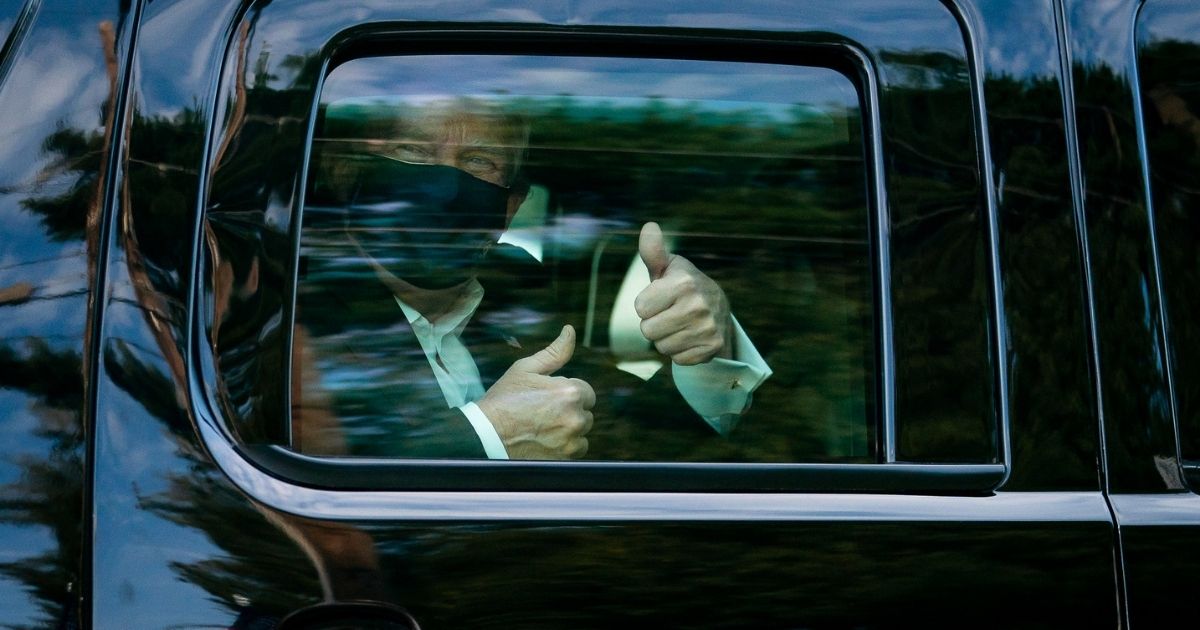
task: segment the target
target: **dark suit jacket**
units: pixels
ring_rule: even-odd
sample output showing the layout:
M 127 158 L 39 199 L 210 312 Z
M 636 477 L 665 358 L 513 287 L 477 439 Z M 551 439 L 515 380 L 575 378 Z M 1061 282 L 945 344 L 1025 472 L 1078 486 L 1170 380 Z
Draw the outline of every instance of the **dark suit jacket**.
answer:
M 310 347 L 296 353 L 307 365 L 294 366 L 293 374 L 307 373 L 293 409 L 293 423 L 303 424 L 322 413 L 330 413 L 350 455 L 428 458 L 485 458 L 481 442 L 461 411 L 447 407 L 442 391 L 409 325 L 390 292 L 367 266 L 321 280 L 302 278 L 297 301 L 297 324 Z M 617 369 L 608 353 L 577 346 L 572 361 L 555 375 L 582 378 L 598 392 L 588 459 L 676 460 L 712 457 L 711 450 L 700 455 L 696 445 L 721 441 L 714 431 L 688 407 L 671 381 L 668 367 L 647 382 Z M 507 262 L 495 256 L 477 277 L 486 290 L 483 300 L 461 335 L 477 364 L 485 391 L 517 360 L 544 348 L 558 333 L 563 323 L 574 323 L 578 332 L 581 322 L 564 322 L 553 284 L 539 265 Z M 316 453 L 326 450 L 307 430 L 309 444 L 296 444 L 299 450 Z

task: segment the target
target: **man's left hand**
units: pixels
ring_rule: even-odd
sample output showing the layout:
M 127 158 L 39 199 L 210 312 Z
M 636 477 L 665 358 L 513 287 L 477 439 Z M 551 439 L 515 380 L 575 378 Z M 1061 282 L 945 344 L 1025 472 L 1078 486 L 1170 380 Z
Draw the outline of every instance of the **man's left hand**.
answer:
M 639 255 L 649 270 L 651 282 L 635 299 L 635 309 L 641 320 L 641 333 L 653 343 L 656 349 L 680 366 L 706 363 L 715 357 L 732 358 L 732 324 L 728 299 L 719 285 L 684 257 L 669 253 L 663 240 L 662 230 L 655 222 L 643 225 L 639 241 Z

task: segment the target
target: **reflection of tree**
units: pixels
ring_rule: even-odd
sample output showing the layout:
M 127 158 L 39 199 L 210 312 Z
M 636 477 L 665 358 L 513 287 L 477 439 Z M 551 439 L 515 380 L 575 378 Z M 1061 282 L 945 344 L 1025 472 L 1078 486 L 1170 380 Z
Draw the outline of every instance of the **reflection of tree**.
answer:
M 551 222 L 548 238 L 566 243 L 543 267 L 554 275 L 553 291 L 530 282 L 522 291 L 516 287 L 537 273 L 525 269 L 520 279 L 484 281 L 490 296 L 508 293 L 503 301 L 556 321 L 569 321 L 582 330 L 590 288 L 598 288 L 603 319 L 635 251 L 636 231 L 645 220 L 657 220 L 679 236 L 679 248 L 722 284 L 734 303 L 736 314 L 776 372 L 755 400 L 755 424 L 744 426 L 735 452 L 726 441 L 715 440 L 698 450 L 663 446 L 663 452 L 688 453 L 688 459 L 768 461 L 869 460 L 868 382 L 871 377 L 871 265 L 861 122 L 857 102 L 736 110 L 652 97 L 641 102 L 584 100 L 565 95 L 546 99 L 514 97 L 486 111 L 530 121 L 531 137 L 522 177 L 551 189 L 550 204 L 583 221 L 582 230 Z M 328 138 L 387 138 L 389 123 L 418 104 L 357 103 L 326 111 L 321 136 Z M 334 259 L 355 254 L 314 237 L 307 240 L 310 260 L 303 282 L 313 292 L 347 296 L 346 274 Z M 371 409 L 370 392 L 341 396 L 345 409 Z M 692 442 L 692 436 L 667 433 L 647 440 Z M 319 304 L 305 304 L 306 321 L 320 321 Z M 389 412 L 381 402 L 370 421 L 388 423 Z M 362 333 L 353 342 L 358 349 L 381 345 Z M 598 277 L 592 280 L 593 253 L 602 251 Z
M 30 197 L 22 200 L 22 205 L 31 212 L 40 216 L 48 237 L 57 241 L 69 241 L 80 240 L 84 237 L 86 227 L 85 220 L 91 206 L 95 203 L 97 186 L 103 154 L 104 134 L 84 131 L 66 127 L 61 127 L 44 140 L 42 148 L 48 153 L 59 156 L 57 160 L 43 169 L 42 177 L 49 178 L 58 173 L 68 173 L 74 177 L 74 183 L 59 195 L 47 197 Z
M 734 628 L 892 627 L 929 622 L 920 616 L 930 613 L 939 620 L 978 620 L 978 606 L 994 593 L 1004 592 L 1043 612 L 1037 621 L 1051 627 L 1111 624 L 1115 611 L 1095 604 L 1110 568 L 1100 535 L 1065 531 L 1055 526 L 966 528 L 961 523 L 891 524 L 857 522 L 850 536 L 839 524 L 615 524 L 605 527 L 555 526 L 408 526 L 380 534 L 380 545 L 395 560 L 393 580 L 404 587 L 412 613 L 424 626 L 443 628 L 611 628 L 615 627 Z M 989 618 L 989 624 L 1010 625 L 1029 608 L 1023 607 Z M 1061 584 L 1047 589 L 1045 565 L 1061 570 Z M 719 592 L 719 603 L 705 598 Z
M 175 391 L 185 377 L 182 357 L 174 340 L 183 337 L 184 303 L 176 297 L 184 293 L 188 281 L 177 273 L 191 265 L 187 249 L 179 247 L 176 232 L 192 212 L 185 192 L 195 189 L 198 171 L 194 166 L 202 153 L 204 130 L 202 115 L 188 108 L 172 118 L 134 117 L 131 133 L 134 139 L 125 191 L 130 220 L 121 223 L 120 234 L 136 299 L 166 359 L 167 371 L 138 357 L 146 353 L 118 340 L 111 341 L 104 355 L 106 370 L 113 383 L 139 402 L 145 411 L 162 422 L 180 457 L 189 462 L 184 473 L 171 475 L 168 490 L 140 498 L 142 507 L 175 523 L 202 531 L 224 554 L 192 562 L 177 562 L 174 566 L 180 577 L 208 591 L 215 601 L 235 611 L 248 599 L 257 610 L 268 610 L 280 615 L 311 601 L 304 593 L 319 593 L 311 564 L 286 536 L 230 486 L 227 479 L 214 469 L 197 443 L 193 427 Z
M 181 271 L 191 267 L 189 249 L 180 246 L 180 226 L 190 224 L 189 192 L 197 188 L 197 166 L 203 147 L 204 122 L 197 110 L 189 108 L 171 118 L 134 116 L 127 133 L 138 140 L 125 166 L 122 204 L 138 221 L 118 221 L 118 248 L 123 249 L 137 304 L 157 337 L 169 367 L 165 372 L 143 349 L 112 339 L 102 355 L 106 376 L 160 422 L 189 466 L 171 480 L 168 491 L 141 498 L 142 507 L 178 524 L 203 530 L 225 555 L 175 566 L 181 577 L 209 591 L 217 600 L 234 611 L 240 606 L 234 594 L 247 597 L 257 607 L 281 614 L 313 601 L 304 595 L 319 593 L 311 565 L 289 540 L 214 471 L 197 444 L 192 425 L 175 391 L 183 376 L 183 362 L 173 339 L 183 338 L 184 302 L 166 297 L 183 294 L 190 280 Z M 83 498 L 83 360 L 78 350 L 57 350 L 38 339 L 0 345 L 0 389 L 21 391 L 35 402 L 30 409 L 38 420 L 35 435 L 50 442 L 44 454 L 24 456 L 12 462 L 21 469 L 20 481 L 0 489 L 0 520 L 17 525 L 38 525 L 49 528 L 58 544 L 53 551 L 0 565 L 0 572 L 25 584 L 48 618 L 61 619 L 76 612 L 67 605 L 66 585 L 78 584 Z M 20 205 L 40 219 L 49 241 L 88 241 L 88 261 L 97 261 L 98 213 L 108 134 L 60 126 L 43 141 L 42 149 L 51 157 L 36 177 L 36 194 L 23 198 Z M 30 284 L 0 287 L 0 307 L 14 307 L 42 298 Z M 102 114 L 111 123 L 111 104 Z M 267 556 L 278 560 L 275 564 L 262 561 Z
M 552 201 L 567 217 L 583 217 L 617 231 L 634 231 L 641 220 L 656 219 L 680 235 L 684 254 L 702 256 L 702 268 L 722 282 L 743 325 L 763 348 L 776 373 L 764 388 L 784 387 L 778 394 L 755 396 L 758 415 L 790 418 L 791 425 L 746 430 L 776 435 L 745 450 L 746 459 L 814 459 L 865 452 L 830 448 L 843 442 L 825 433 L 858 432 L 853 440 L 867 439 L 872 394 L 874 300 L 863 136 L 856 102 L 826 108 L 827 120 L 816 121 L 804 107 L 790 108 L 791 119 L 771 119 L 760 112 L 704 110 L 704 106 L 651 97 L 638 106 L 561 96 L 544 99 L 504 97 L 501 106 L 532 122 L 532 137 L 525 170 L 528 178 L 551 187 Z M 991 307 L 990 277 L 970 86 L 964 60 L 941 52 L 887 52 L 882 55 L 889 83 L 882 109 L 890 197 L 893 288 L 900 382 L 897 412 L 902 419 L 901 455 L 911 460 L 990 461 L 996 456 L 996 424 L 988 318 Z M 350 104 L 350 116 L 329 114 L 324 120 L 328 137 L 371 137 L 395 103 Z M 559 295 L 587 295 L 590 246 L 579 260 L 559 260 Z M 998 80 L 994 88 L 1021 98 L 1036 93 L 1026 110 L 1044 115 L 1053 91 Z M 1026 153 L 1011 162 L 1015 168 L 1036 169 Z M 572 309 L 560 303 L 546 306 L 564 313 Z M 848 139 L 829 133 L 847 128 Z
M 899 458 L 912 461 L 987 461 L 994 458 L 995 413 L 989 379 L 994 367 L 988 356 L 987 317 L 990 302 L 986 248 L 986 217 L 982 206 L 967 67 L 962 57 L 935 51 L 886 51 L 880 55 L 887 60 L 883 72 L 892 84 L 880 109 L 890 201 L 892 278 L 897 383 L 896 409 Z
M 141 498 L 140 507 L 181 526 L 202 532 L 222 552 L 196 561 L 173 561 L 172 568 L 182 580 L 198 586 L 210 594 L 211 600 L 234 611 L 240 609 L 239 600 L 252 602 L 256 610 L 281 616 L 290 611 L 315 602 L 321 590 L 312 566 L 293 541 L 281 535 L 278 524 L 268 520 L 250 506 L 245 496 L 233 489 L 225 476 L 208 466 L 194 465 L 187 475 L 172 476 L 168 490 Z
M 1011 489 L 1095 488 L 1096 445 L 1094 403 L 1088 369 L 1081 267 L 1070 191 L 1059 81 L 1051 77 L 992 76 L 984 86 L 988 99 L 993 161 L 998 174 L 1002 177 L 1000 218 L 1001 238 L 1001 265 L 1008 328 L 1010 383 L 1010 406 L 1013 443 Z
M 82 504 L 83 436 L 79 419 L 83 389 L 80 354 L 73 350 L 56 350 L 39 339 L 31 339 L 22 344 L 0 345 L 0 390 L 9 389 L 24 391 L 34 402 L 30 409 L 39 421 L 33 435 L 50 443 L 48 448 L 35 454 L 20 455 L 12 463 L 22 470 L 20 480 L 0 488 L 0 520 L 10 524 L 47 527 L 52 533 L 56 543 L 53 548 L 43 553 L 0 564 L 0 573 L 24 583 L 49 619 L 63 619 L 73 609 L 66 601 L 68 585 L 79 581 L 78 560 L 81 552 L 80 511 Z
M 32 401 L 28 409 L 39 423 L 32 433 L 49 444 L 44 448 L 16 455 L 10 463 L 21 469 L 20 480 L 0 488 L 0 520 L 17 525 L 44 527 L 50 531 L 56 543 L 50 551 L 0 564 L 0 572 L 23 583 L 47 617 L 69 626 L 77 619 L 84 516 L 84 393 L 87 388 L 84 356 L 90 351 L 91 317 L 82 330 L 55 331 L 80 336 L 82 347 L 54 348 L 43 338 L 32 336 L 21 342 L 0 344 L 0 389 L 21 391 Z M 102 132 L 65 127 L 62 123 L 41 142 L 41 151 L 52 159 L 42 164 L 32 181 L 3 189 L 0 193 L 21 195 L 20 206 L 40 219 L 48 242 L 84 241 L 88 291 L 95 285 L 100 217 L 103 207 L 99 183 L 104 169 L 115 110 L 117 66 L 117 29 L 111 21 L 101 21 L 97 26 L 109 87 L 107 98 L 99 105 Z M 43 295 L 33 283 L 21 283 L 0 289 L 0 307 L 19 307 L 48 300 L 61 300 L 64 308 L 86 309 L 96 297 L 89 291 L 87 303 L 80 300 L 72 304 L 70 298 L 79 294 Z M 34 265 L 34 274 L 47 273 Z M 40 284 L 46 278 L 34 276 Z
M 180 227 L 191 225 L 194 192 L 200 187 L 198 166 L 204 155 L 205 119 L 198 109 L 187 108 L 171 118 L 134 115 L 129 130 L 129 152 L 121 194 L 123 210 L 116 229 L 135 299 L 167 369 L 148 359 L 155 351 L 111 339 L 103 357 L 106 370 L 112 381 L 162 424 L 184 466 L 170 475 L 166 491 L 139 497 L 141 507 L 179 525 L 202 532 L 222 553 L 192 562 L 179 560 L 172 566 L 181 578 L 206 590 L 215 602 L 236 611 L 248 600 L 254 609 L 279 615 L 313 602 L 321 593 L 313 566 L 322 550 L 312 551 L 304 525 L 253 505 L 206 459 L 178 392 L 185 380 L 184 358 L 177 341 L 186 337 L 186 297 L 192 281 L 188 274 L 194 253 L 179 245 Z M 256 263 L 262 253 L 258 239 L 251 237 L 244 247 L 209 251 L 214 268 L 201 271 L 212 276 L 219 320 L 230 320 L 219 348 L 234 347 L 235 353 L 218 358 L 242 377 L 217 383 L 227 397 L 251 396 L 278 380 L 280 361 L 261 351 L 261 346 L 237 345 L 240 324 L 249 329 L 262 322 L 238 309 L 259 281 Z M 278 137 L 278 121 L 257 110 L 240 107 L 248 94 L 266 93 L 274 106 L 281 99 L 300 102 L 302 89 L 272 90 L 263 57 L 250 87 L 238 80 L 231 130 L 218 147 L 219 163 L 227 152 L 251 143 L 255 160 L 277 165 L 293 147 L 272 141 Z M 235 232 L 245 234 L 260 226 L 269 199 L 262 206 L 230 208 Z M 265 189 L 264 182 L 242 178 L 213 185 L 215 190 Z M 265 365 L 258 374 L 238 369 L 239 361 Z M 277 277 L 267 279 L 275 300 L 282 283 Z M 239 32 L 239 50 L 244 53 L 248 27 Z M 210 244 L 214 226 L 205 225 Z
M 56 551 L 4 564 L 0 571 L 27 584 L 48 616 L 55 619 L 74 612 L 64 608 L 64 586 L 78 582 L 83 496 L 83 438 L 80 413 L 83 408 L 83 361 L 78 350 L 56 350 L 34 337 L 21 344 L 0 345 L 0 389 L 20 390 L 38 402 L 30 409 L 40 421 L 34 434 L 50 442 L 46 455 L 27 455 L 13 462 L 23 470 L 20 481 L 0 489 L 0 518 L 10 523 L 48 526 L 57 542 Z M 48 238 L 55 241 L 78 241 L 89 235 L 88 261 L 98 260 L 93 241 L 95 229 L 87 226 L 97 209 L 99 173 L 103 171 L 105 134 L 60 126 L 43 141 L 43 149 L 53 157 L 38 175 L 39 182 L 63 182 L 62 186 L 47 187 L 61 192 L 23 198 L 21 204 L 28 211 L 40 216 Z M 111 376 L 120 386 L 128 386 L 155 416 L 172 420 L 171 427 L 181 436 L 192 430 L 175 397 L 173 385 L 151 366 L 136 362 L 126 348 L 119 347 L 106 356 Z M 193 111 L 182 115 L 183 125 L 171 121 L 151 121 L 152 132 L 168 151 L 179 149 L 181 126 L 198 118 Z M 173 254 L 182 263 L 175 233 L 161 232 L 145 236 L 158 256 Z M 0 305 L 16 305 L 38 294 L 12 286 L 14 299 Z M 165 197 L 179 193 L 161 181 L 146 184 Z
M 1075 66 L 1074 71 L 1080 151 L 1086 179 L 1086 215 L 1091 270 L 1095 289 L 1096 326 L 1102 370 L 1100 386 L 1104 395 L 1107 441 L 1107 474 L 1112 483 L 1128 491 L 1163 489 L 1165 480 L 1150 458 L 1166 458 L 1168 471 L 1175 467 L 1176 451 L 1174 431 L 1164 373 L 1166 368 L 1160 337 L 1159 298 L 1156 291 L 1147 210 L 1145 206 L 1131 83 L 1126 72 L 1108 66 Z M 1181 489 L 1177 467 L 1165 486 Z

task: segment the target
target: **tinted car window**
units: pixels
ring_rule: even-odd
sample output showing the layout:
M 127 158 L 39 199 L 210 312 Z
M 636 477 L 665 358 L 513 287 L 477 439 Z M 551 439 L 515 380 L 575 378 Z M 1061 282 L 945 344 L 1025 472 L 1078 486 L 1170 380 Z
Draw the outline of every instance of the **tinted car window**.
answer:
M 1163 295 L 1168 317 L 1175 402 L 1178 416 L 1183 457 L 1194 465 L 1200 461 L 1200 374 L 1196 371 L 1200 356 L 1200 329 L 1191 323 L 1200 304 L 1196 289 L 1200 276 L 1200 192 L 1196 185 L 1196 175 L 1200 170 L 1200 71 L 1195 64 L 1200 61 L 1200 40 L 1174 31 L 1169 6 L 1153 5 L 1152 9 L 1163 9 L 1163 16 L 1152 12 L 1154 19 L 1143 24 L 1138 60 L 1143 116 L 1149 160 L 1150 189 L 1156 223 Z
M 554 342 L 565 324 L 572 326 L 574 355 L 552 374 L 580 379 L 597 394 L 585 451 L 564 454 L 599 459 L 790 461 L 874 461 L 876 426 L 874 261 L 859 90 L 852 79 L 830 68 L 676 60 L 446 55 L 360 58 L 336 67 L 325 80 L 314 133 L 299 246 L 292 400 L 292 447 L 305 453 L 416 457 L 488 457 L 470 430 L 447 431 L 474 402 L 505 436 L 487 401 L 508 369 Z M 724 346 L 716 353 L 690 337 L 715 320 Z M 706 290 L 718 317 L 688 319 Z M 661 251 L 643 230 L 650 221 L 662 227 Z

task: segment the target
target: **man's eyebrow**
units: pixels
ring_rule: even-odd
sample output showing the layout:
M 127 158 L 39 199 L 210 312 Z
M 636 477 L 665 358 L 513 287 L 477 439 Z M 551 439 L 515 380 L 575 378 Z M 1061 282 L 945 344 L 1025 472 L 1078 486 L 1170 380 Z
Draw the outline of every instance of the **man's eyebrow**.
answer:
M 473 140 L 460 145 L 473 150 L 489 154 L 504 156 L 510 152 L 511 147 L 489 143 L 479 140 Z
M 428 142 L 433 142 L 437 134 L 429 129 L 425 126 L 408 121 L 402 120 L 395 125 L 394 132 L 395 139 L 403 139 L 418 140 Z

